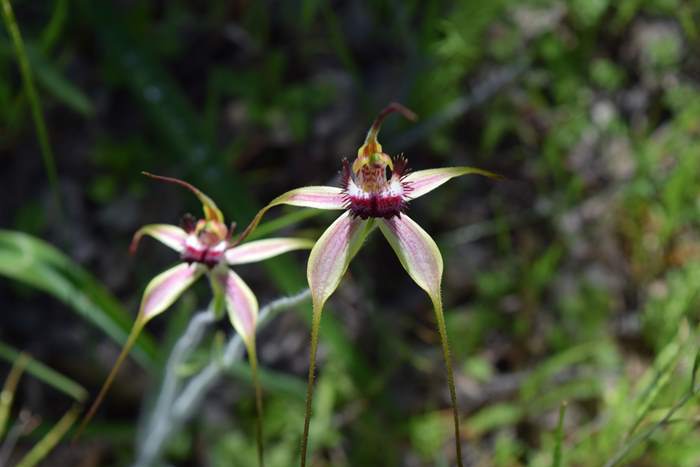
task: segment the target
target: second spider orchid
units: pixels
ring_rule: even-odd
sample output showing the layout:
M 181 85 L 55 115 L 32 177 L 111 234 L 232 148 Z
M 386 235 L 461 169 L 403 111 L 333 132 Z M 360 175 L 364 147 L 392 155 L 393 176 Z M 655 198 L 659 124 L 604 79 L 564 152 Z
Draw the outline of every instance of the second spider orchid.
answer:
M 458 416 L 455 388 L 441 300 L 442 258 L 436 243 L 422 228 L 405 213 L 409 202 L 437 188 L 454 177 L 469 174 L 477 174 L 500 179 L 496 174 L 473 167 L 449 167 L 407 172 L 407 160 L 402 157 L 393 159 L 384 152 L 377 138 L 383 120 L 391 113 L 398 112 L 412 120 L 416 118 L 412 111 L 394 102 L 380 113 L 371 127 L 352 165 L 343 160 L 341 187 L 311 186 L 292 190 L 277 197 L 259 212 L 240 237 L 242 239 L 257 226 L 265 212 L 274 206 L 283 204 L 321 209 L 344 210 L 343 214 L 325 230 L 312 249 L 307 266 L 307 277 L 312 295 L 313 315 L 311 334 L 311 349 L 305 424 L 302 439 L 301 466 L 305 466 L 317 345 L 321 314 L 325 303 L 338 286 L 351 261 L 371 231 L 377 226 L 395 252 L 400 262 L 410 276 L 429 296 L 433 305 L 443 350 L 453 411 L 457 460 L 458 465 L 462 466 Z
M 230 240 L 234 226 L 227 227 L 221 212 L 210 198 L 192 185 L 177 179 L 144 173 L 150 177 L 180 185 L 192 191 L 202 204 L 205 218 L 197 220 L 192 215 L 186 215 L 179 226 L 164 224 L 153 224 L 144 226 L 135 233 L 131 246 L 131 253 L 135 252 L 143 236 L 150 236 L 179 253 L 182 262 L 156 276 L 146 287 L 135 323 L 121 353 L 95 401 L 85 417 L 82 426 L 87 424 L 103 399 L 117 372 L 146 323 L 167 309 L 202 275 L 207 275 L 214 295 L 214 313 L 222 313 L 225 306 L 232 325 L 242 337 L 246 345 L 255 379 L 257 364 L 255 345 L 255 332 L 258 309 L 257 299 L 246 283 L 229 266 L 261 261 L 290 251 L 311 248 L 313 241 L 296 238 L 274 238 L 254 241 L 234 246 Z M 258 410 L 261 403 L 258 395 Z

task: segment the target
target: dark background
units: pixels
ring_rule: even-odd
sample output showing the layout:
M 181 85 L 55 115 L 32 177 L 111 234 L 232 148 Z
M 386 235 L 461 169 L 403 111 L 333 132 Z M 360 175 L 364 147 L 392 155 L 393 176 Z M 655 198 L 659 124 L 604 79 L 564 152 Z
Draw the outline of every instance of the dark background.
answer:
M 468 164 L 506 175 L 506 182 L 463 176 L 410 205 L 410 213 L 437 241 L 445 258 L 444 298 L 461 411 L 466 465 L 484 466 L 551 465 L 560 403 L 568 400 L 562 447 L 564 465 L 603 465 L 633 435 L 654 426 L 687 391 L 696 350 L 700 280 L 700 171 L 699 6 L 684 0 L 444 1 L 91 2 L 87 1 L 17 2 L 12 3 L 27 47 L 57 169 L 61 208 L 56 206 L 7 29 L 0 36 L 0 227 L 36 236 L 57 248 L 73 261 L 59 277 L 83 267 L 96 283 L 69 278 L 78 294 L 103 286 L 133 318 L 147 280 L 178 259 L 156 242 L 144 241 L 136 257 L 127 254 L 131 235 L 144 223 L 177 223 L 184 212 L 200 213 L 195 198 L 184 190 L 142 177 L 141 170 L 187 179 L 208 194 L 241 229 L 264 203 L 288 189 L 311 184 L 337 184 L 341 157 L 353 157 L 375 115 L 390 101 L 399 101 L 420 114 L 416 124 L 392 116 L 379 138 L 388 154 L 404 153 L 412 169 Z M 386 242 L 374 233 L 355 260 L 324 316 L 312 441 L 314 466 L 452 465 L 454 453 L 448 392 L 430 301 L 406 275 Z M 36 358 L 95 393 L 118 354 L 119 345 L 58 295 L 17 276 L 20 265 L 0 255 L 0 341 Z M 96 420 L 76 446 L 60 445 L 44 465 L 127 465 L 132 458 L 136 424 L 145 399 L 156 391 L 163 359 L 191 313 L 206 306 L 209 292 L 204 282 L 147 327 L 157 344 L 154 371 L 132 360 L 123 369 Z M 276 319 L 259 336 L 261 365 L 288 390 L 265 387 L 267 465 L 289 466 L 297 462 L 308 354 L 307 304 Z M 244 379 L 230 378 L 220 384 L 166 452 L 171 465 L 255 465 L 253 390 Z M 693 400 L 629 452 L 630 466 L 699 465 L 698 405 Z M 238 269 L 263 303 L 305 288 L 305 253 L 294 253 L 279 259 Z M 23 408 L 41 417 L 42 425 L 19 441 L 15 456 L 27 451 L 71 404 L 70 399 L 38 379 L 26 375 L 18 389 L 12 418 Z M 276 208 L 266 219 L 284 218 L 288 225 L 267 234 L 318 237 L 335 213 L 300 214 L 297 208 Z M 212 330 L 192 364 L 195 369 L 209 357 L 215 338 Z M 52 278 L 29 271 L 40 283 Z M 233 332 L 222 322 L 218 332 Z

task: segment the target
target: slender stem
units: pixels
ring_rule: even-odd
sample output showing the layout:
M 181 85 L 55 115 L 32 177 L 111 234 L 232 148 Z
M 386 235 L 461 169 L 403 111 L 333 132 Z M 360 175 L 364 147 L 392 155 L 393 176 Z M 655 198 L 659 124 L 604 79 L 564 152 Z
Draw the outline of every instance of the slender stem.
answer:
M 31 70 L 22 38 L 11 4 L 9 0 L 0 0 L 2 4 L 2 11 L 4 22 L 12 41 L 19 66 L 25 92 L 29 101 L 42 155 L 44 165 L 55 200 L 59 215 L 61 211 L 61 203 L 58 179 L 54 156 L 51 148 L 40 102 L 35 86 Z
M 218 382 L 223 373 L 242 357 L 245 343 L 239 334 L 234 334 L 229 340 L 220 359 L 213 360 L 201 371 L 187 382 L 168 410 L 158 414 L 152 421 L 152 433 L 148 440 L 149 453 L 141 451 L 137 457 L 136 466 L 149 466 L 155 463 L 171 435 L 177 432 L 199 407 L 208 391 Z M 271 302 L 260 310 L 258 321 L 258 329 L 265 325 L 277 313 L 301 304 L 310 297 L 310 291 L 307 289 L 291 297 L 284 297 Z
M 258 460 L 258 466 L 263 467 L 264 465 L 263 427 L 263 413 L 262 392 L 258 375 L 258 362 L 256 350 L 255 339 L 253 338 L 248 350 L 250 366 L 251 366 L 252 380 L 254 386 L 255 392 L 257 418 L 256 423 L 256 436 Z
M 158 430 L 162 428 L 155 421 L 160 420 L 169 412 L 176 397 L 180 382 L 178 375 L 178 370 L 201 340 L 207 326 L 216 320 L 213 304 L 208 310 L 197 313 L 193 316 L 184 332 L 175 344 L 167 361 L 162 383 L 152 412 L 145 427 L 139 432 L 139 452 L 148 457 L 151 443 L 150 439 L 158 434 Z
M 450 394 L 453 416 L 455 436 L 455 444 L 457 460 L 457 466 L 463 467 L 461 447 L 461 440 L 458 408 L 453 371 L 447 333 L 445 323 L 441 298 L 438 294 L 433 300 L 434 310 L 438 326 L 438 329 L 441 341 L 443 356 L 447 372 L 448 385 Z
M 312 407 L 315 373 L 316 359 L 319 329 L 322 311 L 322 303 L 320 306 L 315 303 L 313 305 L 313 312 L 311 333 L 310 363 L 309 367 L 306 398 L 304 427 L 301 444 L 301 467 L 305 467 L 306 463 L 310 422 Z
M 137 320 L 132 329 L 116 361 L 102 387 L 98 395 L 85 416 L 83 418 L 73 438 L 74 442 L 78 440 L 80 436 L 95 414 L 102 402 L 113 382 L 121 366 L 125 360 L 136 341 L 144 326 L 143 322 Z

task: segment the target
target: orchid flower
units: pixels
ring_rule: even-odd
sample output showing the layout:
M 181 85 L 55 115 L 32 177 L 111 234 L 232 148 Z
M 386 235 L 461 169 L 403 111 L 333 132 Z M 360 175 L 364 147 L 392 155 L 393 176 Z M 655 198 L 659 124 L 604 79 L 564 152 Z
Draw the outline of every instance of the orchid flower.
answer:
M 156 276 L 146 287 L 135 323 L 122 351 L 82 424 L 81 429 L 89 422 L 106 394 L 119 369 L 146 323 L 169 308 L 193 283 L 203 275 L 207 275 L 214 294 L 214 311 L 218 314 L 223 313 L 224 303 L 232 326 L 242 337 L 247 348 L 256 389 L 256 405 L 260 425 L 262 408 L 261 397 L 257 380 L 257 360 L 255 342 L 255 333 L 258 310 L 257 299 L 246 283 L 229 266 L 261 261 L 290 251 L 311 248 L 313 244 L 311 240 L 294 238 L 274 238 L 254 241 L 234 246 L 230 239 L 235 226 L 227 227 L 222 213 L 210 198 L 192 185 L 177 179 L 144 173 L 146 176 L 183 186 L 195 194 L 203 206 L 204 218 L 197 220 L 191 215 L 184 216 L 180 226 L 164 224 L 145 225 L 134 234 L 130 249 L 134 254 L 141 239 L 146 235 L 154 238 L 180 254 L 181 263 Z M 259 457 L 262 462 L 261 428 L 258 424 Z
M 307 266 L 307 277 L 312 296 L 313 314 L 311 332 L 310 364 L 308 378 L 305 425 L 302 440 L 301 465 L 305 467 L 319 327 L 324 304 L 337 288 L 350 263 L 371 231 L 377 226 L 395 252 L 401 264 L 416 284 L 428 294 L 432 302 L 440 336 L 452 405 L 458 464 L 462 467 L 458 413 L 452 366 L 444 319 L 441 292 L 443 261 L 435 240 L 405 213 L 409 202 L 437 188 L 454 177 L 469 174 L 477 174 L 495 178 L 500 176 L 487 171 L 471 167 L 449 167 L 407 172 L 407 159 L 402 157 L 392 158 L 382 150 L 377 138 L 382 122 L 390 114 L 397 111 L 410 120 L 417 118 L 414 113 L 400 104 L 394 103 L 384 109 L 374 121 L 351 166 L 347 160 L 343 161 L 341 187 L 310 186 L 292 190 L 277 197 L 259 212 L 238 240 L 240 241 L 257 226 L 264 214 L 272 207 L 283 204 L 321 209 L 344 211 L 342 215 L 325 230 L 312 249 Z

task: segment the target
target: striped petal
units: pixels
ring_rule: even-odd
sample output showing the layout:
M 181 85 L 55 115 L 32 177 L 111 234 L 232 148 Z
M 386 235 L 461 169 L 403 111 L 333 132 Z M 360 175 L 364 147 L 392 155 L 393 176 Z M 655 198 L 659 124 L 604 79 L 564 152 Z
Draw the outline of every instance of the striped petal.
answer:
M 351 216 L 349 212 L 345 212 L 325 231 L 315 244 L 310 254 L 307 269 L 307 277 L 315 308 L 320 308 L 336 289 L 349 264 L 374 226 L 374 219 L 364 220 Z
M 232 265 L 249 263 L 261 261 L 290 251 L 302 249 L 309 249 L 313 247 L 314 242 L 310 240 L 297 238 L 273 238 L 249 242 L 231 249 L 227 251 L 225 256 L 228 264 Z
M 161 313 L 171 306 L 188 287 L 201 276 L 204 270 L 200 265 L 195 263 L 190 264 L 182 263 L 174 267 L 165 271 L 154 278 L 147 286 L 143 296 L 137 321 L 144 324 L 157 315 Z
M 176 184 L 184 187 L 191 191 L 199 200 L 202 204 L 206 220 L 213 220 L 224 224 L 224 217 L 222 213 L 211 198 L 189 183 L 175 178 L 157 175 L 146 172 L 141 172 L 145 175 L 152 178 L 163 181 Z
M 141 228 L 134 234 L 129 251 L 133 254 L 137 250 L 139 242 L 144 235 L 154 238 L 167 246 L 180 253 L 184 250 L 187 233 L 179 227 L 167 224 L 151 224 Z
M 274 199 L 259 211 L 251 222 L 237 239 L 235 244 L 239 244 L 255 229 L 266 212 L 273 207 L 284 204 L 302 207 L 331 210 L 340 210 L 345 209 L 346 201 L 343 189 L 337 187 L 319 186 L 311 186 L 295 189 L 287 192 Z
M 470 174 L 474 174 L 481 175 L 496 179 L 502 179 L 503 177 L 497 174 L 477 168 L 471 167 L 448 167 L 444 168 L 430 169 L 411 172 L 402 179 L 410 185 L 409 197 L 413 199 L 417 198 L 437 188 L 449 180 L 455 177 Z
M 443 268 L 443 261 L 439 250 L 433 239 L 416 223 L 406 215 L 404 214 L 392 218 L 378 220 L 378 226 L 390 244 L 404 268 L 419 287 L 426 291 L 434 302 L 440 302 L 440 291 Z
M 104 399 L 120 368 L 147 322 L 155 316 L 167 309 L 203 272 L 203 268 L 196 264 L 191 265 L 182 263 L 156 276 L 147 286 L 142 299 L 140 311 L 129 335 L 116 361 L 98 394 L 79 426 L 75 436 L 77 438 L 92 419 Z
M 233 271 L 229 269 L 218 269 L 215 274 L 214 280 L 217 282 L 217 286 L 224 292 L 226 306 L 229 318 L 234 328 L 242 337 L 249 348 L 253 345 L 258 311 L 258 303 L 256 297 L 246 283 Z

